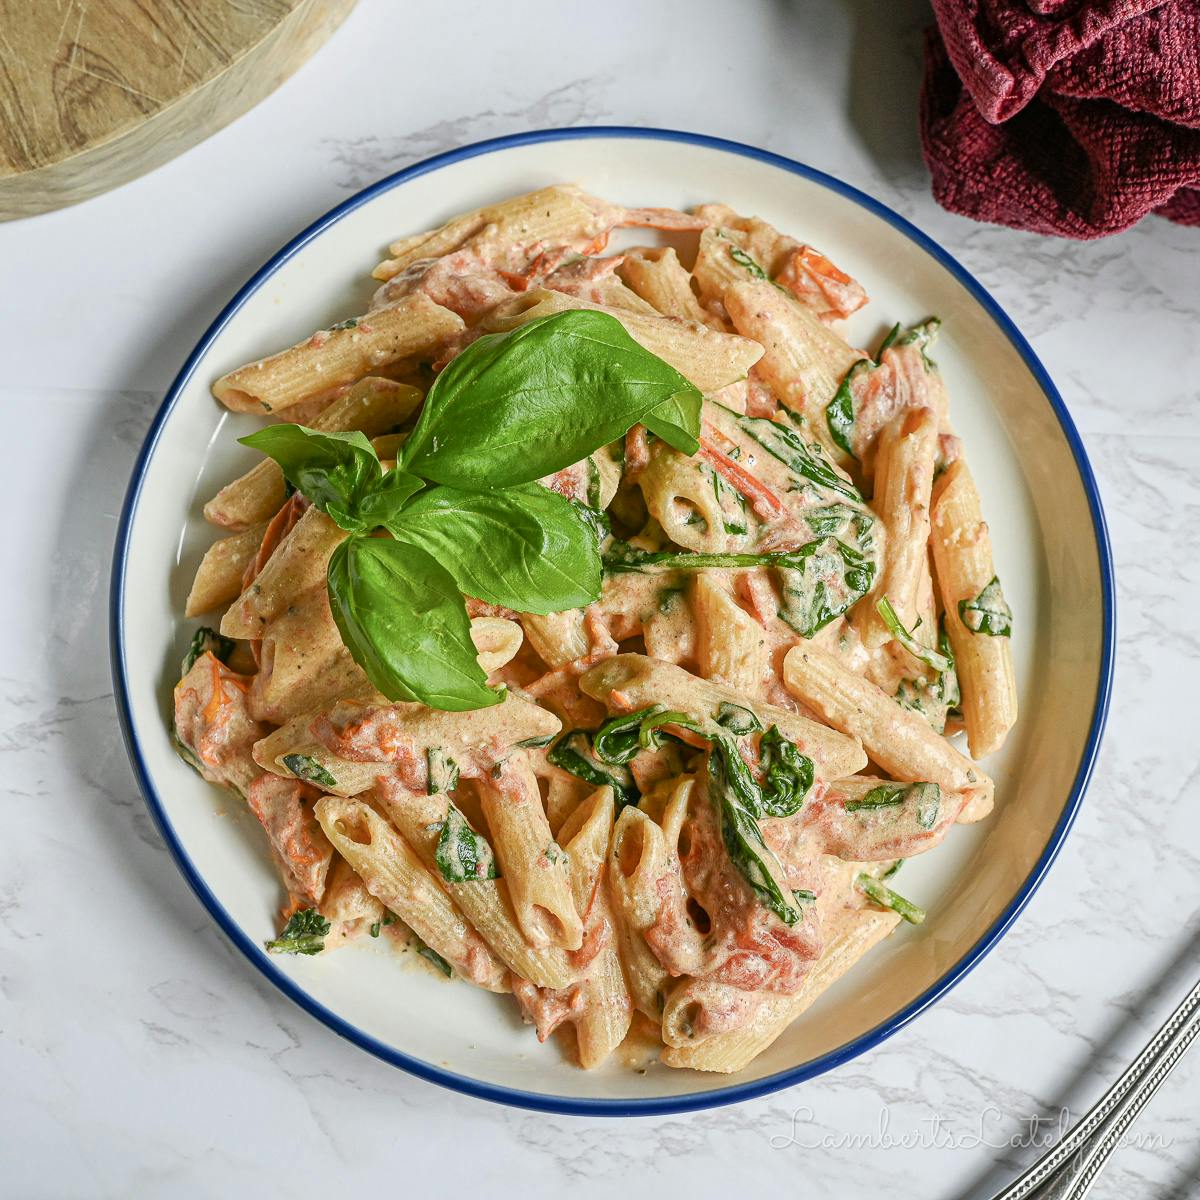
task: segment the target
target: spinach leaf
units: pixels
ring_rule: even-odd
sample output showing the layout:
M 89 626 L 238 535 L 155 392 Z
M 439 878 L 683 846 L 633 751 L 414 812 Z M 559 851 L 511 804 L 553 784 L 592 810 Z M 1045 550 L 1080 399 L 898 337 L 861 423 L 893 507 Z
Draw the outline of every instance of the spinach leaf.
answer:
M 935 673 L 932 679 L 924 676 L 912 679 L 902 679 L 894 697 L 901 706 L 921 713 L 938 733 L 944 732 L 947 716 L 957 711 L 961 702 L 961 694 L 953 651 L 945 627 L 944 613 L 939 623 L 938 651 L 947 664 L 946 668 Z
M 639 733 L 639 747 L 650 751 L 659 749 L 665 739 L 673 735 L 661 728 L 666 725 L 674 725 L 704 736 L 702 729 L 687 713 L 674 710 L 663 710 L 651 714 L 642 721 Z
M 712 477 L 715 498 L 722 515 L 722 523 L 725 534 L 744 535 L 748 532 L 745 497 L 724 480 L 721 474 L 703 464 L 700 471 Z
M 923 830 L 932 829 L 936 824 L 941 804 L 941 790 L 937 784 L 928 782 L 905 783 L 901 782 L 893 783 L 888 782 L 875 787 L 857 800 L 847 800 L 844 805 L 846 812 L 871 812 L 886 808 L 907 805 L 911 807 L 916 824 Z
M 364 497 L 382 481 L 382 467 L 369 440 L 362 432 L 323 433 L 296 424 L 280 424 L 267 427 L 240 439 L 240 443 L 261 451 L 278 463 L 286 479 L 315 506 L 327 514 L 343 529 L 368 531 L 372 526 L 358 512 Z
M 463 600 L 452 576 L 426 551 L 403 542 L 379 538 L 349 537 L 338 546 L 330 559 L 327 586 L 332 613 L 345 645 L 373 684 L 387 699 L 417 701 L 445 710 L 458 711 L 490 706 L 503 700 L 503 691 L 491 691 L 478 664 Z
M 953 661 L 938 651 L 921 643 L 903 625 L 888 598 L 884 595 L 876 602 L 876 609 L 893 638 L 911 655 L 939 672 L 947 672 L 954 666 Z
M 644 720 L 664 710 L 662 705 L 653 705 L 637 711 L 612 717 L 603 724 L 592 738 L 592 749 L 596 758 L 609 765 L 624 765 L 631 761 L 641 749 L 640 738 L 641 725 Z
M 432 795 L 452 792 L 458 787 L 460 770 L 455 760 L 445 754 L 441 747 L 430 747 L 426 749 L 427 771 L 427 794 Z
M 565 770 L 595 787 L 609 786 L 613 788 L 615 804 L 618 812 L 626 805 L 636 803 L 640 797 L 640 793 L 629 772 L 623 766 L 611 771 L 606 769 L 597 762 L 591 751 L 588 732 L 580 729 L 563 733 L 547 752 L 548 762 Z
M 324 938 L 330 933 L 331 925 L 316 909 L 308 908 L 297 911 L 288 921 L 279 938 L 266 942 L 266 949 L 272 953 L 281 953 L 313 955 L 324 950 Z
M 870 590 L 875 576 L 875 563 L 836 538 L 826 538 L 806 545 L 789 556 L 790 561 L 776 564 L 780 569 L 782 600 L 779 616 L 795 631 L 808 638 L 848 610 Z
M 460 810 L 451 802 L 435 849 L 435 862 L 443 879 L 450 883 L 474 882 L 500 878 L 492 849 L 486 839 L 473 830 Z
M 764 268 L 745 251 L 738 246 L 730 246 L 730 256 L 733 261 L 744 268 L 754 279 L 767 280 L 768 276 Z
M 640 346 L 612 315 L 581 309 L 538 318 L 510 332 L 480 337 L 449 363 L 438 376 L 427 397 L 420 418 L 404 448 L 402 464 L 406 470 L 432 481 L 467 489 L 488 489 L 529 482 L 574 464 L 641 421 L 677 449 L 690 454 L 698 447 L 700 392 L 675 369 Z
M 856 418 L 852 385 L 855 376 L 862 370 L 870 370 L 875 364 L 866 359 L 860 359 L 850 367 L 833 398 L 826 406 L 826 421 L 832 440 L 841 449 L 851 458 L 857 460 L 858 457 L 853 448 L 854 431 Z
M 941 321 L 936 317 L 931 317 L 895 337 L 889 344 L 901 347 L 915 344 L 920 352 L 926 372 L 937 370 L 937 364 L 927 353 L 928 348 L 936 338 L 940 329 Z
M 733 413 L 736 423 L 770 454 L 787 466 L 794 476 L 807 480 L 818 487 L 838 494 L 861 505 L 862 497 L 853 484 L 843 478 L 829 462 L 818 443 L 807 444 L 791 429 L 781 423 L 764 418 L 755 418 Z
M 585 606 L 600 598 L 601 578 L 597 529 L 585 516 L 583 506 L 534 482 L 497 491 L 473 492 L 445 486 L 435 487 L 414 498 L 387 526 L 396 538 L 426 550 L 450 573 L 461 591 L 483 601 L 523 612 L 545 614 Z
M 452 977 L 453 971 L 446 959 L 414 935 L 413 941 L 417 954 L 428 961 L 440 972 L 448 978 Z
M 761 809 L 767 816 L 788 817 L 799 811 L 814 782 L 814 765 L 811 759 L 801 754 L 797 746 L 783 735 L 777 726 L 772 726 L 760 739 L 760 768 L 763 774 L 762 798 Z
M 920 924 L 925 920 L 926 914 L 924 910 L 898 894 L 885 884 L 871 876 L 861 872 L 856 878 L 856 884 L 873 903 L 880 907 L 894 911 L 906 921 L 913 924 Z
M 725 847 L 731 861 L 760 901 L 786 925 L 794 925 L 802 918 L 802 911 L 791 900 L 780 881 L 785 877 L 782 866 L 764 839 L 752 806 L 758 790 L 734 742 L 718 735 L 708 757 L 709 794 L 717 808 Z
M 714 719 L 718 725 L 736 736 L 744 736 L 763 730 L 762 723 L 752 710 L 723 700 L 720 705 Z
M 969 631 L 994 636 L 1010 637 L 1013 614 L 1006 602 L 997 575 L 993 577 L 975 599 L 959 600 L 958 611 L 961 621 Z
M 226 663 L 235 646 L 235 640 L 223 636 L 211 628 L 202 626 L 195 633 L 181 665 L 181 677 L 186 676 L 201 656 L 205 653 L 212 653 L 221 663 Z
M 293 775 L 302 780 L 326 788 L 333 788 L 337 787 L 337 781 L 327 769 L 312 757 L 300 754 L 289 754 L 282 756 L 282 762 Z
M 901 332 L 902 328 L 901 323 L 897 322 L 889 331 L 881 343 L 876 355 L 876 362 L 881 360 L 885 351 L 895 343 Z

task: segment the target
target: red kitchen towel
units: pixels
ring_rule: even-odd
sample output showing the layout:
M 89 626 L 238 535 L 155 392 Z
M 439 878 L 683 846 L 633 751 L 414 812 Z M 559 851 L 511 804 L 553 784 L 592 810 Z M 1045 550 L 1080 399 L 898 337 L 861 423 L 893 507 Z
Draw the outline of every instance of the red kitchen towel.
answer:
M 921 111 L 922 139 L 936 199 L 946 208 L 979 219 L 1062 236 L 1091 239 L 1129 227 L 1151 211 L 1184 224 L 1200 224 L 1200 0 L 933 0 L 938 27 L 928 33 Z

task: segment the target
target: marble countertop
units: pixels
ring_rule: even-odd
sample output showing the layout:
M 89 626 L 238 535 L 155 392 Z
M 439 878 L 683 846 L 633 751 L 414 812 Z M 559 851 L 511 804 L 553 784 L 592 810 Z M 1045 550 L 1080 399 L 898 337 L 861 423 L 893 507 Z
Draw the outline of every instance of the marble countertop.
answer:
M 0 1190 L 13 1197 L 286 1195 L 398 1188 L 443 1192 L 446 1156 L 470 1159 L 489 1183 L 536 1198 L 683 1187 L 707 1197 L 752 1183 L 839 1199 L 879 1193 L 930 1200 L 984 1196 L 1038 1153 L 1033 1145 L 1094 1100 L 1185 991 L 1200 959 L 1200 747 L 1193 675 L 1200 667 L 1195 595 L 1200 583 L 1200 234 L 1152 218 L 1122 236 L 1083 246 L 969 223 L 932 203 L 915 133 L 923 2 L 776 0 L 581 3 L 408 6 L 365 0 L 320 54 L 250 115 L 151 175 L 75 208 L 0 226 L 0 396 L 9 434 L 2 483 L 8 562 L 20 568 L 3 593 L 2 766 L 6 834 L 0 846 Z M 386 172 L 461 143 L 536 126 L 624 123 L 695 129 L 758 144 L 832 172 L 896 208 L 961 258 L 1017 320 L 1065 394 L 1100 479 L 1116 556 L 1120 619 L 1117 683 L 1105 746 L 1079 820 L 1056 866 L 1006 940 L 938 1006 L 881 1046 L 826 1076 L 763 1100 L 693 1115 L 617 1122 L 534 1115 L 460 1097 L 404 1075 L 342 1041 L 281 997 L 229 948 L 173 866 L 137 792 L 116 725 L 107 651 L 107 581 L 117 513 L 141 436 L 181 360 L 227 298 L 272 251 L 327 208 Z M 1180 1067 L 1102 1178 L 1096 1197 L 1189 1197 L 1200 1193 L 1200 1053 Z M 447 33 L 466 35 L 450 59 Z

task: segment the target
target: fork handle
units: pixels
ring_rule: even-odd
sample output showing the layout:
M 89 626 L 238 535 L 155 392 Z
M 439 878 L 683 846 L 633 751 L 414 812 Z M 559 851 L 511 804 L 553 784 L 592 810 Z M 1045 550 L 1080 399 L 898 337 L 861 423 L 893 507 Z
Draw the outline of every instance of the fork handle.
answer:
M 1076 1155 L 1081 1155 L 1080 1163 L 1087 1162 L 1106 1144 L 1107 1121 L 1119 1110 L 1125 1112 L 1124 1098 L 1137 1086 L 1128 1106 L 1133 1111 L 1119 1132 L 1126 1130 L 1200 1030 L 1200 982 L 1196 982 L 1184 999 L 1124 1073 L 1064 1138 L 1008 1187 L 994 1196 L 993 1200 L 1054 1200 L 1074 1192 L 1078 1178 L 1075 1172 L 1061 1169 Z M 1101 1166 L 1121 1136 L 1120 1132 L 1099 1160 Z M 1099 1169 L 1097 1165 L 1085 1185 L 1088 1190 Z M 1182 1030 L 1181 1047 L 1171 1045 Z M 1098 1143 L 1096 1149 L 1088 1152 L 1095 1139 Z

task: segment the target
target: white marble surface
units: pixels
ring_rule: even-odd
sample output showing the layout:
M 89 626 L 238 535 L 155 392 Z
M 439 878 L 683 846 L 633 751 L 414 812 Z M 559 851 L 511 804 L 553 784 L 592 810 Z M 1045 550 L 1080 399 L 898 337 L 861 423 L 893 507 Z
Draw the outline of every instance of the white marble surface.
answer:
M 1167 1012 L 1200 963 L 1200 756 L 1195 695 L 1200 496 L 1200 234 L 1157 221 L 1088 247 L 975 225 L 939 211 L 930 199 L 915 132 L 922 2 L 681 1 L 481 5 L 448 0 L 406 20 L 389 0 L 365 0 L 316 60 L 247 117 L 152 175 L 76 208 L 0 227 L 0 396 L 6 420 L 6 466 L 0 485 L 12 579 L 3 593 L 4 659 L 0 679 L 5 836 L 0 843 L 0 1195 L 18 1197 L 313 1195 L 361 1188 L 448 1191 L 445 1163 L 477 1171 L 502 1194 L 595 1196 L 617 1185 L 631 1196 L 685 1184 L 703 1197 L 773 1183 L 790 1196 L 982 1197 L 1030 1157 L 1028 1119 L 1087 1107 Z M 878 1049 L 818 1080 L 745 1106 L 682 1117 L 605 1122 L 532 1115 L 455 1096 L 374 1061 L 290 1005 L 233 954 L 176 872 L 138 796 L 117 730 L 107 661 L 106 588 L 116 516 L 138 443 L 177 366 L 221 305 L 270 252 L 321 212 L 387 171 L 467 141 L 532 127 L 597 123 L 654 124 L 714 132 L 796 156 L 868 190 L 928 230 L 971 268 L 1016 319 L 1064 390 L 1102 483 L 1117 562 L 1121 629 L 1116 694 L 1105 747 L 1082 814 L 1057 866 L 1007 940 L 941 1004 Z M 1094 1194 L 1187 1198 L 1200 1192 L 1200 1053 L 1159 1094 Z

